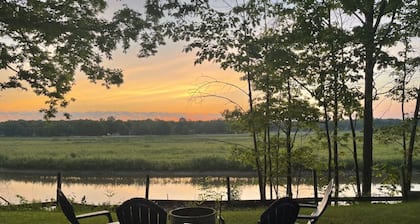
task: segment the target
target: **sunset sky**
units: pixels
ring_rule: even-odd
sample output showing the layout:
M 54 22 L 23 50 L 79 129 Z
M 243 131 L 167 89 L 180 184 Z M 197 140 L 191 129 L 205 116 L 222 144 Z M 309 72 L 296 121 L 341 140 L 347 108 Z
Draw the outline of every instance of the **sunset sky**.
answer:
M 70 112 L 74 118 L 93 118 L 97 119 L 112 116 L 122 119 L 142 119 L 146 118 L 175 119 L 182 117 L 195 120 L 197 119 L 204 120 L 219 118 L 224 109 L 234 107 L 225 100 L 214 98 L 201 98 L 194 94 L 200 86 L 214 79 L 237 84 L 242 87 L 246 87 L 246 83 L 239 81 L 240 75 L 232 71 L 219 69 L 218 65 L 210 63 L 194 66 L 194 55 L 182 53 L 182 44 L 173 44 L 159 48 L 160 52 L 156 56 L 148 58 L 139 58 L 135 55 L 138 48 L 133 47 L 126 55 L 120 51 L 115 52 L 113 60 L 106 63 L 109 67 L 123 69 L 124 83 L 118 87 L 114 85 L 111 89 L 107 89 L 99 83 L 95 84 L 89 82 L 83 74 L 76 74 L 76 84 L 67 96 L 77 98 L 67 108 L 60 110 Z M 42 119 L 42 114 L 36 112 L 44 106 L 45 97 L 37 96 L 30 91 L 14 90 L 2 91 L 0 98 L 0 120 L 15 119 Z M 212 86 L 201 90 L 207 93 L 229 97 L 246 107 L 246 96 L 240 94 L 237 90 L 219 85 Z M 0 74 L 6 74 L 3 70 Z
M 219 118 L 221 113 L 226 109 L 230 109 L 234 106 L 225 100 L 218 98 L 198 98 L 194 96 L 193 92 L 206 82 L 216 79 L 225 82 L 233 83 L 245 89 L 246 83 L 238 80 L 241 75 L 229 70 L 221 70 L 217 64 L 208 63 L 194 66 L 194 54 L 181 53 L 183 44 L 169 44 L 160 48 L 157 56 L 141 59 L 135 56 L 139 47 L 134 46 L 125 54 L 120 51 L 114 52 L 114 59 L 105 64 L 110 67 L 123 69 L 124 83 L 119 87 L 114 87 L 107 89 L 99 84 L 90 83 L 82 74 L 76 74 L 76 84 L 68 95 L 77 99 L 66 108 L 59 112 L 71 112 L 73 119 L 87 118 L 96 119 L 113 116 L 119 119 L 176 119 L 183 117 L 193 120 L 205 120 Z M 45 97 L 36 96 L 32 91 L 12 90 L 7 90 L 0 93 L 0 121 L 20 119 L 43 119 L 38 110 L 44 107 Z M 400 118 L 399 104 L 381 99 L 375 102 L 374 113 L 375 118 Z M 238 90 L 218 85 L 211 88 L 201 89 L 207 93 L 229 97 L 246 108 L 247 98 Z M 378 85 L 385 86 L 388 79 L 384 78 Z M 9 73 L 0 69 L 0 78 Z M 411 104 L 406 108 L 412 112 L 415 105 Z M 58 118 L 63 118 L 60 113 Z

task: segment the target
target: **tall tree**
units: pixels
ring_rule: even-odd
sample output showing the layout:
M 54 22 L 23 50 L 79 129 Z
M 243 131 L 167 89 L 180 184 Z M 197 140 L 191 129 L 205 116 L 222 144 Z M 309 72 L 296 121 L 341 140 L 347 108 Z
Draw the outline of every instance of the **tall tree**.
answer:
M 343 99 L 344 114 L 348 116 L 351 132 L 351 138 L 353 149 L 353 153 L 354 168 L 356 184 L 356 193 L 357 197 L 361 197 L 361 193 L 360 172 L 358 158 L 358 152 L 356 132 L 356 124 L 358 116 L 362 113 L 363 109 L 360 102 L 362 98 L 363 94 L 357 91 L 352 91 L 345 95 Z
M 270 176 L 271 149 L 270 134 L 269 130 L 272 108 L 278 107 L 280 103 L 272 103 L 271 100 L 278 96 L 280 88 L 287 88 L 285 83 L 289 83 L 289 94 L 289 102 L 290 106 L 295 101 L 291 84 L 292 80 L 284 81 L 282 85 L 272 84 L 272 76 L 283 76 L 278 65 L 284 66 L 286 71 L 294 62 L 289 60 L 282 54 L 287 47 L 283 44 L 277 44 L 265 37 L 270 32 L 281 32 L 283 28 L 287 30 L 288 24 L 282 15 L 282 1 L 276 2 L 265 0 L 252 0 L 240 2 L 232 2 L 224 1 L 223 6 L 218 5 L 221 2 L 203 1 L 198 0 L 189 2 L 155 1 L 152 5 L 155 9 L 153 14 L 161 17 L 166 16 L 161 26 L 165 34 L 175 41 L 183 40 L 189 43 L 184 50 L 188 52 L 195 50 L 197 58 L 195 62 L 200 63 L 206 61 L 212 61 L 220 64 L 222 69 L 232 69 L 242 74 L 241 79 L 247 82 L 248 104 L 247 111 L 241 114 L 242 118 L 246 118 L 249 130 L 252 136 L 253 146 L 253 152 L 259 184 L 261 200 L 265 200 L 265 187 L 267 179 L 267 175 Z M 269 53 L 272 45 L 283 46 L 276 53 L 270 59 L 275 61 L 268 63 Z M 293 129 L 294 116 L 282 116 L 289 121 L 289 130 Z M 261 91 L 266 95 L 263 100 L 254 95 L 254 90 Z M 291 195 L 291 169 L 288 173 L 288 194 Z M 290 140 L 286 150 L 291 150 L 293 141 Z M 228 115 L 235 117 L 240 112 L 234 111 Z M 291 159 L 291 151 L 289 151 L 289 156 Z M 288 137 L 292 138 L 290 133 Z
M 278 163 L 276 154 L 282 154 L 279 152 L 270 152 L 273 150 L 285 149 L 286 185 L 286 195 L 292 197 L 292 180 L 293 174 L 292 165 L 294 162 L 292 158 L 294 146 L 295 136 L 301 129 L 309 123 L 314 122 L 318 119 L 317 109 L 309 103 L 308 98 L 303 95 L 298 81 L 305 78 L 305 73 L 302 73 L 298 63 L 299 61 L 297 56 L 292 49 L 295 43 L 290 38 L 291 33 L 288 29 L 283 27 L 278 30 L 275 28 L 270 29 L 263 33 L 259 39 L 261 52 L 261 59 L 260 64 L 255 67 L 257 75 L 255 79 L 255 89 L 259 92 L 264 92 L 264 98 L 258 101 L 258 108 L 265 112 L 259 113 L 264 116 L 264 122 L 266 125 L 264 135 L 269 135 L 267 130 L 274 124 L 285 135 L 285 141 L 278 137 L 273 139 L 273 142 L 269 141 L 265 141 L 267 158 L 263 159 L 267 162 L 269 177 L 272 177 L 272 164 Z M 283 146 L 277 148 L 270 145 Z M 272 186 L 272 178 L 269 179 Z M 276 175 L 280 175 L 276 170 Z
M 46 118 L 54 117 L 59 107 L 65 107 L 72 99 L 66 99 L 65 95 L 70 91 L 75 81 L 74 76 L 76 71 L 80 69 L 92 82 L 101 81 L 108 88 L 113 85 L 120 85 L 123 81 L 122 70 L 107 68 L 102 65 L 102 60 L 112 58 L 112 53 L 121 43 L 125 51 L 129 46 L 131 41 L 138 41 L 140 37 L 144 37 L 141 52 L 144 56 L 154 53 L 154 49 L 159 41 L 150 39 L 148 35 L 140 35 L 141 31 L 152 26 L 151 22 L 146 22 L 139 13 L 127 8 L 116 11 L 111 19 L 101 18 L 107 6 L 106 0 L 51 1 L 28 1 L 20 0 L 6 1 L 2 0 L 0 4 L 0 70 L 4 77 L 0 83 L 0 91 L 12 88 L 31 89 L 38 95 L 48 96 L 47 108 L 41 110 Z
M 409 41 L 411 41 L 413 37 L 420 37 L 420 1 L 406 0 L 402 15 L 401 22 L 403 28 L 402 39 L 406 50 L 405 50 L 403 54 L 402 73 L 404 78 L 407 78 L 407 76 L 411 76 L 417 71 L 418 72 L 420 65 L 420 58 L 418 55 L 413 57 L 412 55 L 408 55 L 412 49 Z M 408 148 L 405 152 L 404 159 L 404 165 L 405 170 L 403 180 L 403 184 L 402 188 L 403 196 L 408 196 L 408 194 L 411 190 L 413 163 L 414 144 L 416 140 L 416 136 L 419 117 L 420 105 L 420 86 L 417 86 L 417 90 L 416 87 L 412 88 L 414 94 L 407 94 L 410 96 L 414 97 L 416 102 L 412 120 L 411 123 L 410 137 L 409 141 Z
M 417 96 L 416 101 L 415 108 L 411 125 L 410 135 L 410 139 L 407 154 L 406 156 L 407 166 L 405 174 L 406 176 L 404 179 L 405 182 L 402 191 L 403 189 L 403 195 L 404 195 L 408 196 L 408 192 L 412 191 L 411 190 L 412 177 L 413 169 L 413 165 L 414 145 L 416 140 L 416 136 L 419 119 L 420 107 L 420 86 L 418 86 L 417 89 Z
M 396 40 L 398 26 L 394 22 L 399 9 L 402 5 L 402 0 L 365 0 L 361 1 L 341 0 L 344 10 L 358 19 L 361 25 L 353 27 L 355 44 L 360 44 L 361 47 L 356 49 L 356 55 L 360 55 L 361 60 L 364 64 L 364 108 L 363 159 L 362 196 L 371 196 L 373 156 L 373 122 L 374 78 L 375 68 L 379 65 L 387 64 L 388 58 L 387 53 L 381 50 L 385 46 L 390 46 L 394 44 Z
M 339 187 L 339 172 L 338 123 L 342 116 L 346 102 L 345 96 L 350 94 L 358 88 L 351 88 L 352 83 L 359 81 L 360 77 L 357 73 L 358 66 L 351 59 L 352 57 L 350 32 L 344 28 L 343 13 L 337 0 L 323 1 L 309 1 L 293 1 L 295 5 L 292 11 L 296 21 L 294 24 L 294 34 L 300 54 L 302 67 L 307 77 L 305 82 L 300 82 L 317 101 L 320 107 L 322 107 L 328 150 L 328 178 L 330 179 L 334 173 L 335 189 L 335 193 L 338 197 Z M 332 125 L 329 120 L 333 121 Z
M 252 135 L 254 159 L 259 183 L 260 196 L 261 200 L 265 200 L 266 195 L 265 190 L 265 184 L 264 167 L 261 160 L 262 153 L 258 143 L 259 141 L 257 118 L 257 112 L 255 109 L 255 99 L 253 87 L 256 75 L 254 71 L 255 63 L 261 59 L 258 51 L 255 47 L 255 41 L 261 31 L 260 27 L 265 10 L 264 4 L 269 4 L 269 1 L 246 1 L 243 3 L 233 3 L 231 6 L 227 1 L 222 7 L 216 2 L 194 0 L 190 2 L 156 1 L 150 1 L 149 8 L 154 10 L 149 10 L 151 16 L 154 16 L 157 20 L 161 19 L 165 16 L 160 27 L 164 34 L 174 41 L 187 41 L 188 43 L 183 51 L 189 52 L 194 50 L 196 53 L 196 58 L 195 63 L 201 63 L 205 61 L 212 61 L 220 64 L 221 69 L 232 69 L 242 74 L 241 79 L 247 82 L 248 111 L 243 116 L 247 118 L 248 129 Z
M 412 44 L 413 37 L 419 36 L 419 16 L 418 3 L 412 0 L 404 1 L 404 6 L 402 9 L 397 21 L 401 28 L 400 32 L 402 49 L 396 57 L 396 62 L 391 66 L 395 69 L 391 74 L 394 78 L 394 86 L 390 89 L 389 94 L 392 100 L 399 102 L 401 110 L 402 127 L 399 132 L 402 138 L 403 163 L 402 164 L 403 171 L 402 180 L 402 193 L 404 197 L 407 197 L 411 187 L 412 158 L 414 149 L 414 144 L 417 126 L 419 105 L 418 86 L 414 86 L 410 84 L 416 74 L 420 64 L 420 57 L 415 54 Z M 414 112 L 411 121 L 406 109 L 406 103 L 410 101 L 416 101 Z

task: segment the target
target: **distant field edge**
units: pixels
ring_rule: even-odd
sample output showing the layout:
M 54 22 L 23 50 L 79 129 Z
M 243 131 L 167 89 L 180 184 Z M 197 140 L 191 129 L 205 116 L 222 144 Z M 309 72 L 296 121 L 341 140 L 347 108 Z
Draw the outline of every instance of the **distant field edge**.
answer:
M 10 169 L 0 168 L 0 175 L 15 175 L 13 174 L 29 175 L 54 176 L 61 172 L 64 176 L 83 176 L 90 177 L 88 176 L 99 177 L 103 176 L 106 177 L 131 177 L 135 176 L 144 177 L 148 175 L 151 177 L 256 177 L 257 173 L 252 171 L 96 171 L 98 170 L 92 171 L 87 170 L 83 171 L 77 170 L 78 171 L 58 170 L 54 171 L 50 170 L 32 170 Z

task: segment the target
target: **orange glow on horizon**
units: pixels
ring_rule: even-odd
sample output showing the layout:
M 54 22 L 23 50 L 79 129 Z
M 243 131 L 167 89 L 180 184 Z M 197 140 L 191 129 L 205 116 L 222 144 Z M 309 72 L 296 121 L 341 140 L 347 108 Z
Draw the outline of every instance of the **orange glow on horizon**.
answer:
M 86 79 L 82 73 L 75 76 L 76 83 L 73 87 L 71 92 L 67 94 L 67 98 L 75 98 L 76 102 L 71 102 L 68 107 L 60 110 L 60 112 L 98 112 L 102 113 L 107 112 L 157 113 L 162 112 L 168 114 L 158 118 L 168 120 L 179 120 L 179 114 L 187 114 L 193 119 L 209 120 L 219 116 L 226 109 L 232 109 L 233 105 L 222 99 L 213 97 L 197 98 L 197 88 L 210 80 L 209 77 L 242 86 L 246 83 L 239 80 L 240 75 L 232 71 L 219 69 L 218 65 L 210 63 L 194 66 L 194 56 L 189 54 L 181 54 L 181 48 L 174 50 L 173 46 L 162 49 L 162 53 L 153 57 L 140 59 L 136 57 L 135 52 L 131 51 L 126 54 L 119 53 L 115 54 L 114 59 L 104 64 L 112 68 L 122 68 L 124 76 L 124 83 L 118 87 L 114 86 L 107 90 L 99 81 L 95 84 Z M 43 103 L 48 99 L 42 96 L 36 96 L 32 91 L 10 90 L 1 92 L 0 103 L 0 112 L 35 112 L 47 106 Z M 242 104 L 246 104 L 246 96 L 240 94 L 237 90 L 214 85 L 202 90 L 208 94 L 225 95 Z M 117 119 L 130 120 L 129 116 L 120 115 Z M 38 118 L 42 118 L 41 113 Z M 8 114 L 8 118 L 12 115 Z
M 91 118 L 87 114 L 96 113 L 103 117 L 109 114 L 117 114 L 115 118 L 125 120 L 138 118 L 145 119 L 144 114 L 150 114 L 150 119 L 177 120 L 183 115 L 192 120 L 207 120 L 221 118 L 220 114 L 227 109 L 233 109 L 234 105 L 225 100 L 215 97 L 200 97 L 197 93 L 201 91 L 203 95 L 210 94 L 226 97 L 236 102 L 246 109 L 247 105 L 247 96 L 235 88 L 219 85 L 212 85 L 204 87 L 206 82 L 210 82 L 214 79 L 233 84 L 246 90 L 246 83 L 240 80 L 241 75 L 231 70 L 221 70 L 217 64 L 209 63 L 193 66 L 195 55 L 181 53 L 182 45 L 163 46 L 155 57 L 138 59 L 135 50 L 131 50 L 126 54 L 119 52 L 115 54 L 113 60 L 104 63 L 111 68 L 122 68 L 124 76 L 124 83 L 118 87 L 114 86 L 110 89 L 104 88 L 99 80 L 96 84 L 90 83 L 82 73 L 75 76 L 76 83 L 67 98 L 76 98 L 76 102 L 71 102 L 68 107 L 60 110 L 60 112 L 80 113 L 82 117 Z M 47 107 L 44 103 L 47 99 L 41 96 L 37 96 L 31 91 L 10 89 L 0 93 L 0 120 L 20 119 L 24 112 L 31 112 L 33 119 L 42 119 L 42 114 L 38 113 L 39 109 Z M 387 100 L 374 102 L 374 117 L 379 118 L 401 118 L 399 103 Z M 414 111 L 414 104 L 407 104 L 407 112 Z M 0 70 L 0 77 L 4 77 L 11 72 Z

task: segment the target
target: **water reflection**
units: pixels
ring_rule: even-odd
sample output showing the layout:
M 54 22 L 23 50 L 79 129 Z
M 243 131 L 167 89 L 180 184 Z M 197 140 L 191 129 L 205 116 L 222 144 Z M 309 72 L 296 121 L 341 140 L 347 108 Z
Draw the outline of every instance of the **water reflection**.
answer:
M 81 177 L 75 176 L 63 176 L 62 188 L 66 195 L 74 201 L 80 203 L 82 202 L 90 204 L 119 204 L 128 199 L 134 197 L 145 197 L 146 185 L 146 177 L 104 177 L 100 176 L 94 177 L 85 176 Z M 216 198 L 208 198 L 214 196 L 226 200 L 227 184 L 226 177 L 152 177 L 150 181 L 149 198 L 159 200 L 159 199 L 180 200 L 203 200 L 202 196 L 206 194 L 207 200 L 213 200 Z M 0 195 L 12 203 L 39 202 L 54 201 L 56 189 L 56 176 L 52 175 L 20 175 L 4 174 L 0 173 Z M 242 200 L 250 200 L 259 199 L 257 182 L 256 178 L 242 177 L 230 177 L 232 189 L 236 192 L 236 197 Z M 298 188 L 294 186 L 294 197 L 313 197 L 313 188 L 310 184 L 301 184 Z M 354 196 L 354 191 L 352 185 L 342 185 L 343 189 L 347 188 L 347 190 L 340 192 L 340 196 Z M 378 190 L 378 185 L 373 186 L 375 196 L 381 194 Z M 415 184 L 415 190 L 420 190 L 420 184 Z M 279 192 L 285 192 L 285 187 L 280 187 Z M 270 198 L 270 192 L 267 187 L 267 197 Z M 297 189 L 299 190 L 299 195 L 295 194 Z M 0 204 L 5 204 L 1 200 Z
M 129 198 L 134 197 L 144 197 L 146 189 L 146 178 L 130 177 L 75 177 L 63 177 L 62 189 L 68 197 L 76 202 L 82 202 L 82 200 L 89 204 L 119 204 Z M 209 192 L 219 195 L 223 195 L 223 200 L 226 200 L 227 184 L 226 177 L 155 177 L 150 179 L 149 198 L 154 199 L 185 200 L 203 200 L 202 196 Z M 56 181 L 56 176 L 39 176 L 13 175 L 15 176 L 0 175 L 0 195 L 5 198 L 13 204 L 36 201 L 51 201 L 55 199 Z M 237 177 L 230 177 L 231 187 L 236 190 L 240 199 L 258 199 L 258 189 L 255 183 L 255 178 Z M 212 200 L 216 198 L 206 198 L 204 199 Z

